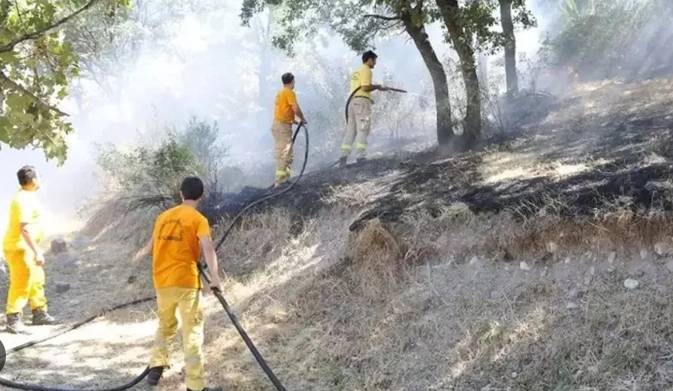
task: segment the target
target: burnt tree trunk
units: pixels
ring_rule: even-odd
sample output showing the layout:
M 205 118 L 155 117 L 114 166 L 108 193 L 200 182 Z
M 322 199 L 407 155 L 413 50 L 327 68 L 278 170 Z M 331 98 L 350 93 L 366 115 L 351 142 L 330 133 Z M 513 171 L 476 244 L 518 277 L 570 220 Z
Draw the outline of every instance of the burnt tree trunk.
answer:
M 433 84 L 436 104 L 436 123 L 437 140 L 439 145 L 448 145 L 454 136 L 452 124 L 452 118 L 448 82 L 446 74 L 442 64 L 437 55 L 430 41 L 423 24 L 416 24 L 409 12 L 400 16 L 406 31 L 409 34 L 421 55 L 424 62 L 431 76 Z
M 459 57 L 461 65 L 461 71 L 465 86 L 467 103 L 463 137 L 464 148 L 470 148 L 474 146 L 481 136 L 481 102 L 479 82 L 476 66 L 474 50 L 471 45 L 470 40 L 463 27 L 460 15 L 460 8 L 457 0 L 436 0 L 437 5 L 450 36 L 451 42 Z
M 505 64 L 507 88 L 508 94 L 516 94 L 518 91 L 518 81 L 516 59 L 516 42 L 512 17 L 512 0 L 499 0 L 502 27 L 505 40 Z

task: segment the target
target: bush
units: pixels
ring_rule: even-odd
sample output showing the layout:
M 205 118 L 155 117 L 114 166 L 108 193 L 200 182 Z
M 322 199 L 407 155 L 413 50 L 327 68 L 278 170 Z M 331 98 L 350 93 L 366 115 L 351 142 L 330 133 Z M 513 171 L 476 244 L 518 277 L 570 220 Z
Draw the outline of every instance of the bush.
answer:
M 230 168 L 224 166 L 223 160 L 226 156 L 227 151 L 219 142 L 219 129 L 216 123 L 211 124 L 192 118 L 183 131 L 169 130 L 162 140 L 152 146 L 136 146 L 129 149 L 112 145 L 107 145 L 100 148 L 97 164 L 102 170 L 107 181 L 105 185 L 108 191 L 121 194 L 123 198 L 129 201 L 130 208 L 153 207 L 165 208 L 174 203 L 180 201 L 179 189 L 181 181 L 187 176 L 196 175 L 203 179 L 210 194 L 218 193 L 221 189 L 220 183 L 224 181 L 223 172 L 232 172 Z
M 564 68 L 586 80 L 623 76 L 628 77 L 640 76 L 646 77 L 670 62 L 673 53 L 668 44 L 673 36 L 669 22 L 671 15 L 670 5 L 661 0 L 562 0 L 561 19 L 557 27 L 558 32 L 545 42 L 543 54 L 547 63 L 555 67 Z

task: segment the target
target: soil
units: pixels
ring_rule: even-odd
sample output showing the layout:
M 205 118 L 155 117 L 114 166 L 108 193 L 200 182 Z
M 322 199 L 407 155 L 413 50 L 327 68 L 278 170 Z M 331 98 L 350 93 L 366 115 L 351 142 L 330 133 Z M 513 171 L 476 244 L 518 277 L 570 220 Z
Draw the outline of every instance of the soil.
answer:
M 343 169 L 331 168 L 306 174 L 296 189 L 260 207 L 236 229 L 220 255 L 229 278 L 224 288 L 242 323 L 289 390 L 580 390 L 670 389 L 673 385 L 670 335 L 673 252 L 634 242 L 630 253 L 618 253 L 598 242 L 574 249 L 550 250 L 551 258 L 520 255 L 505 261 L 480 254 L 456 254 L 462 242 L 484 240 L 504 211 L 521 220 L 542 219 L 551 210 L 566 222 L 596 215 L 597 211 L 617 207 L 644 214 L 671 212 L 673 81 L 664 79 L 625 84 L 616 82 L 585 85 L 569 98 L 545 106 L 544 115 L 510 113 L 515 123 L 470 154 L 433 150 L 418 154 L 377 159 Z M 9 356 L 2 376 L 18 381 L 75 387 L 103 387 L 127 382 L 145 367 L 156 325 L 153 302 L 109 314 L 72 333 Z M 67 238 L 67 252 L 47 257 L 49 311 L 70 324 L 117 304 L 152 295 L 148 259 L 134 265 L 130 260 L 136 242 L 82 234 Z M 207 298 L 206 353 L 210 383 L 241 391 L 272 389 L 213 298 Z M 214 222 L 221 223 L 268 189 L 249 189 L 213 202 L 205 209 Z M 175 363 L 159 390 L 182 389 L 180 344 L 176 345 Z M 0 335 L 7 349 L 51 332 L 58 327 L 34 327 L 29 336 Z M 463 204 L 475 218 L 462 225 L 447 217 L 446 210 Z M 404 237 L 385 230 L 393 223 L 406 226 L 411 233 Z M 102 227 L 118 223 L 114 212 L 107 221 L 95 221 Z M 638 280 L 638 289 L 625 288 L 625 279 Z M 370 247 L 358 234 L 372 233 Z M 4 301 L 7 285 L 1 285 L 0 300 Z

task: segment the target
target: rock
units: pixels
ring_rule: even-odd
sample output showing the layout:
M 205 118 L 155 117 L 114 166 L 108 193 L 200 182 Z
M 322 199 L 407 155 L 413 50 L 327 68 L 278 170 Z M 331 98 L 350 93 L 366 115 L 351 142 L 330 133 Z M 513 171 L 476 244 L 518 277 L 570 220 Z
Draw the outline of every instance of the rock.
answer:
M 654 245 L 654 252 L 659 256 L 668 256 L 672 254 L 673 254 L 673 250 L 669 244 L 665 242 L 659 242 Z
M 640 254 L 641 260 L 643 260 L 644 261 L 648 259 L 648 255 L 649 255 L 647 250 L 645 249 L 641 249 Z
M 128 277 L 127 282 L 128 284 L 132 284 L 137 280 L 136 276 L 133 275 Z
M 576 303 L 572 302 L 568 302 L 565 309 L 572 310 L 579 308 L 579 307 Z
M 611 265 L 616 259 L 616 251 L 615 253 L 614 251 L 610 253 L 608 257 L 608 261 Z
M 524 261 L 520 262 L 520 269 L 524 271 L 530 271 L 531 269 L 530 265 L 528 265 L 528 263 Z
M 470 259 L 469 264 L 469 265 L 473 266 L 475 265 L 479 265 L 480 263 L 480 259 L 476 256 L 474 256 Z
M 70 290 L 71 286 L 69 285 L 71 284 L 57 283 L 55 287 L 56 293 L 61 294 L 66 292 Z
M 51 253 L 54 254 L 58 254 L 63 253 L 67 251 L 67 243 L 62 239 L 54 239 L 51 243 Z
M 666 267 L 669 272 L 673 273 L 673 260 L 670 261 L 666 263 Z
M 639 282 L 636 280 L 629 278 L 624 281 L 624 287 L 630 290 L 636 289 L 639 285 Z
M 569 264 L 571 261 L 569 257 L 567 257 L 564 261 L 565 264 Z
M 558 250 L 558 245 L 554 242 L 552 241 L 547 243 L 547 251 L 552 254 L 555 254 Z

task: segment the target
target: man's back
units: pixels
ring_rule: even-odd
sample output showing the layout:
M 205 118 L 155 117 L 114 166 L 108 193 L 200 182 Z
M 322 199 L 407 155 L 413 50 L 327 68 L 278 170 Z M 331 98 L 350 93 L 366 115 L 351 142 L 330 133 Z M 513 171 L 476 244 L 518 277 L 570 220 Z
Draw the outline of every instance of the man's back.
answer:
M 186 205 L 180 205 L 164 212 L 157 218 L 153 233 L 153 280 L 156 288 L 174 287 L 193 288 L 199 288 L 200 284 L 197 265 L 200 255 L 200 246 L 199 237 L 210 236 L 210 229 L 207 219 L 193 207 Z

